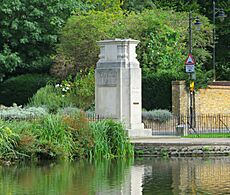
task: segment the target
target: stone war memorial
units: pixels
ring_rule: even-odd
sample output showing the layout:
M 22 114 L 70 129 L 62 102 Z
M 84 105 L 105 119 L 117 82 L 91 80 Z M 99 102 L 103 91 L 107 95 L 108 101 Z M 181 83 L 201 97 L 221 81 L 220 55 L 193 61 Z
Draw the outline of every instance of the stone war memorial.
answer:
M 143 137 L 152 135 L 150 129 L 144 129 L 141 116 L 142 110 L 142 100 L 141 93 L 142 95 L 141 84 L 141 69 L 138 61 L 136 58 L 136 47 L 139 41 L 131 39 L 115 39 L 111 40 L 103 40 L 98 42 L 100 47 L 100 51 L 99 60 L 96 65 L 95 78 L 96 82 L 95 89 L 95 108 L 96 114 L 102 117 L 115 119 L 121 121 L 125 126 L 127 130 L 130 137 Z

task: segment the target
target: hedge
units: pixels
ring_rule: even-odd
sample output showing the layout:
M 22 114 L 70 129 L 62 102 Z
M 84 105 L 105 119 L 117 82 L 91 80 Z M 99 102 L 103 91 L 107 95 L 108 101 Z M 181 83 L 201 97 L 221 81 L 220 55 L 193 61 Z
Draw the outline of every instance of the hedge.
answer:
M 24 74 L 26 75 L 15 76 L 17 77 L 12 77 L 6 80 L 2 83 L 0 85 L 0 104 L 7 105 L 5 106 L 10 106 L 14 103 L 18 104 L 19 105 L 25 105 L 28 101 L 28 99 L 34 95 L 37 91 L 40 88 L 46 85 L 49 80 L 50 82 L 53 78 L 46 74 Z

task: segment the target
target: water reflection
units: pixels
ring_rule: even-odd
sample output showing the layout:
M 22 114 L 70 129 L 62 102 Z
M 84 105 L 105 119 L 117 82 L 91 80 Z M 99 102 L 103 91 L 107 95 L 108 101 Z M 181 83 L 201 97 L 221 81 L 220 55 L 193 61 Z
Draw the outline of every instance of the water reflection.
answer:
M 0 194 L 23 195 L 31 195 L 35 194 L 48 195 L 118 195 L 137 195 L 141 194 L 150 195 L 155 195 L 203 194 L 221 194 L 223 195 L 230 194 L 230 157 L 220 157 L 218 158 L 172 158 L 168 159 L 158 158 L 150 158 L 130 160 L 122 160 L 104 161 L 90 162 L 84 161 L 72 163 L 48 163 L 37 165 L 25 165 L 10 167 L 0 167 Z
M 230 194 L 230 158 L 228 157 L 220 158 L 172 158 L 168 160 L 162 159 L 151 159 L 145 160 L 145 168 L 143 180 L 143 194 L 165 194 L 169 195 L 171 194 L 175 195 L 180 194 L 214 194 L 212 195 L 224 194 L 222 195 Z

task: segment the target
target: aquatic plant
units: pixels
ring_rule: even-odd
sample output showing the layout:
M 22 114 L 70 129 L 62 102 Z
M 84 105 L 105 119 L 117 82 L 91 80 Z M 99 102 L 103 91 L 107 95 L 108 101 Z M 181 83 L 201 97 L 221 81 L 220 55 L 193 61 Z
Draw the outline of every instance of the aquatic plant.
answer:
M 67 127 L 65 123 L 63 123 L 62 118 L 58 115 L 56 115 L 50 114 L 39 120 L 35 123 L 33 131 L 36 136 L 37 146 L 37 155 L 41 158 L 71 158 L 72 156 L 73 142 L 71 132 L 67 131 Z
M 3 121 L 0 121 L 0 159 L 8 160 L 9 159 L 13 158 L 17 158 L 17 154 L 18 154 L 15 148 L 19 139 L 19 135 L 13 132 L 9 127 L 5 125 Z
M 109 119 L 105 120 L 92 123 L 90 123 L 90 127 L 92 131 L 93 137 L 95 141 L 94 147 L 93 148 L 91 152 L 92 156 L 96 158 L 100 158 L 105 157 L 105 158 L 118 157 L 132 156 L 133 154 L 133 147 L 129 141 L 129 139 L 127 133 L 124 128 L 122 124 L 116 121 Z
M 70 115 L 66 115 L 62 118 L 63 122 L 67 125 L 68 130 L 71 134 L 72 135 L 73 147 L 73 156 L 76 158 L 82 158 L 89 157 L 90 153 L 90 152 L 94 146 L 94 143 L 98 141 L 96 140 L 94 140 L 91 132 L 89 128 L 89 122 L 84 112 L 75 112 L 75 114 Z

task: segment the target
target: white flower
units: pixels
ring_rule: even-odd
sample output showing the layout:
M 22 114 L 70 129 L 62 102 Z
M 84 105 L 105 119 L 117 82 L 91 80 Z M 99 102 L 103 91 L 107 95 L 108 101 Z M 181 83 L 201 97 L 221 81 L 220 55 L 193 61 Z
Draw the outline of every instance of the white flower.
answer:
M 56 83 L 55 88 L 57 88 L 61 85 L 57 84 Z
M 65 97 L 65 95 L 62 95 L 62 97 Z
M 67 90 L 71 89 L 67 86 L 66 89 Z

